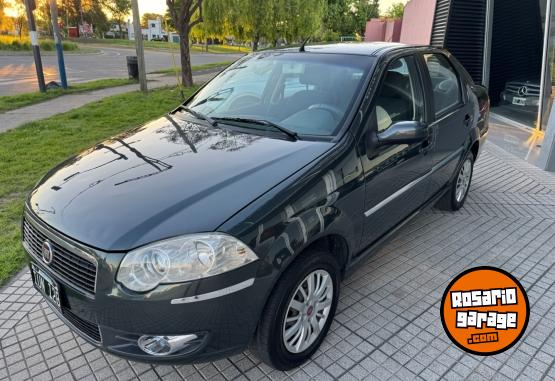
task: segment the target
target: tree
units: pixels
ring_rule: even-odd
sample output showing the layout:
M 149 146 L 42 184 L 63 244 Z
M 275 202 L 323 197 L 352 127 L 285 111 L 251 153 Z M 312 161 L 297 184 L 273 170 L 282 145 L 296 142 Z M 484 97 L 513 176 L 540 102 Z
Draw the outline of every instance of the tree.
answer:
M 28 30 L 27 25 L 27 20 L 25 6 L 23 0 L 13 0 L 10 5 L 11 5 L 7 17 L 11 19 L 11 24 L 13 28 L 18 35 L 21 40 L 23 33 Z
M 149 12 L 142 14 L 141 19 L 141 27 L 144 28 L 148 28 L 148 21 L 150 20 L 154 20 L 161 19 L 162 21 L 164 20 L 164 16 L 159 14 L 153 13 L 147 13 Z
M 351 36 L 355 34 L 363 34 L 365 29 L 366 23 L 369 19 L 379 16 L 379 0 L 327 0 L 326 8 L 324 11 L 324 27 L 326 34 L 337 34 L 340 36 Z
M 268 37 L 271 27 L 270 23 L 273 12 L 268 11 L 276 0 L 241 0 L 238 5 L 237 10 L 237 17 L 238 21 L 237 25 L 241 25 L 243 29 L 243 33 L 252 41 L 253 51 L 257 51 L 262 37 Z
M 2 30 L 1 27 L 2 28 L 4 21 L 5 14 L 4 12 L 5 4 L 5 0 L 0 0 L 0 31 Z
M 131 10 L 131 0 L 102 0 L 102 5 L 111 13 L 119 28 L 120 38 L 123 38 L 123 21 L 126 16 L 128 16 Z M 140 38 L 140 36 L 136 36 L 136 38 Z
M 325 7 L 326 5 L 324 0 L 290 0 L 281 3 L 284 8 L 282 12 L 280 12 L 283 17 L 283 35 L 289 42 L 300 41 L 313 36 L 318 29 L 321 29 L 323 20 L 325 13 Z
M 400 19 L 403 17 L 405 6 L 403 3 L 399 2 L 391 5 L 385 14 L 385 17 L 393 19 Z
M 190 33 L 194 26 L 195 26 L 203 21 L 203 0 L 166 0 L 166 3 L 173 22 L 180 37 L 180 50 L 182 74 L 182 84 L 187 87 L 193 86 L 191 63 L 190 56 Z
M 228 0 L 204 0 L 202 7 L 203 17 L 203 22 L 196 25 L 191 31 L 191 37 L 199 41 L 205 41 L 207 48 L 208 46 L 208 40 L 216 38 L 223 39 L 229 31 L 228 21 L 230 17 L 231 10 L 233 6 Z

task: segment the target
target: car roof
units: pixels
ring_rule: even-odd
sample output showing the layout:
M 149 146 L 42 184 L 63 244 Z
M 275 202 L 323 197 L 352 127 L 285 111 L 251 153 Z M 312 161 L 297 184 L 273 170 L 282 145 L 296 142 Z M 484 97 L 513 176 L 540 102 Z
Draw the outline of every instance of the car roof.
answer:
M 411 45 L 399 43 L 383 42 L 348 42 L 344 43 L 325 44 L 317 45 L 305 45 L 305 52 L 314 53 L 343 54 L 374 56 L 379 56 L 393 50 L 416 48 L 421 48 L 424 46 Z M 290 48 L 277 49 L 274 51 L 285 52 L 299 52 L 299 47 Z

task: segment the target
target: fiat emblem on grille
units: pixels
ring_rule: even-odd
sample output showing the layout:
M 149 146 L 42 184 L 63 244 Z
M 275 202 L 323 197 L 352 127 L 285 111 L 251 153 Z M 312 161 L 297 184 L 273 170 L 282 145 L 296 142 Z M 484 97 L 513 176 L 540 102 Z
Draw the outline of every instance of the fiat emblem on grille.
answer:
M 43 242 L 41 250 L 42 259 L 46 264 L 50 264 L 52 262 L 54 253 L 51 244 L 48 240 Z

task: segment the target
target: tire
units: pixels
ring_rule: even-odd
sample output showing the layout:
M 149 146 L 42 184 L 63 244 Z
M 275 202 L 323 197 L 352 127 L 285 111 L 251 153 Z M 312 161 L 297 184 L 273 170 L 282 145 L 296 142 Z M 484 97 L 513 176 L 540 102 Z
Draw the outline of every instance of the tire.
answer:
M 318 349 L 325 337 L 333 321 L 338 301 L 340 281 L 340 268 L 338 262 L 331 254 L 321 250 L 312 250 L 303 254 L 290 265 L 277 282 L 265 306 L 254 338 L 251 344 L 251 350 L 262 361 L 273 368 L 284 371 L 298 367 L 309 359 Z M 304 313 L 298 313 L 290 304 L 294 298 L 298 300 L 302 295 L 298 288 L 307 286 L 307 279 L 309 273 L 313 278 L 315 286 L 317 286 L 320 275 L 320 286 L 327 285 L 326 292 L 318 300 L 326 300 L 320 304 L 315 302 L 301 305 L 308 306 Z M 305 319 L 309 322 L 306 332 L 318 332 L 314 327 L 320 327 L 320 331 L 314 335 L 306 335 L 306 341 L 299 337 L 296 343 L 303 342 L 297 350 L 292 343 L 297 334 L 286 340 L 284 332 L 295 332 L 293 326 L 306 324 Z M 318 309 L 330 302 L 328 313 L 323 323 L 321 317 L 324 310 Z M 325 274 L 329 275 L 329 282 L 323 281 Z M 286 316 L 295 321 L 285 323 Z M 320 315 L 320 323 L 309 323 L 317 320 Z M 329 288 L 331 283 L 332 290 L 330 295 Z M 318 286 L 313 289 L 318 290 Z
M 475 158 L 473 153 L 469 152 L 465 158 L 462 165 L 458 168 L 458 172 L 449 189 L 444 196 L 440 199 L 436 205 L 438 209 L 446 211 L 458 211 L 463 207 L 469 192 L 472 180 Z M 460 194 L 460 186 L 463 186 L 463 192 Z

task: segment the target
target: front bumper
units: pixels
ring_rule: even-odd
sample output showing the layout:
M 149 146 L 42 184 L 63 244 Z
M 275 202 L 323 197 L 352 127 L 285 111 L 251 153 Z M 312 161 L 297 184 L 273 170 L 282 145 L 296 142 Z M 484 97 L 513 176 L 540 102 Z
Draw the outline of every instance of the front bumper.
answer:
M 539 105 L 539 96 L 525 95 L 521 96 L 512 94 L 505 91 L 501 91 L 501 97 L 502 101 L 506 103 L 522 109 L 537 108 Z
M 93 254 L 97 262 L 96 280 L 94 293 L 84 292 L 56 270 L 42 261 L 28 244 L 24 244 L 32 262 L 58 283 L 61 308 L 49 303 L 58 316 L 78 334 L 93 345 L 118 356 L 137 361 L 153 363 L 198 363 L 225 357 L 239 352 L 246 348 L 255 331 L 266 298 L 273 283 L 270 277 L 259 276 L 260 260 L 225 274 L 183 284 L 163 285 L 148 293 L 140 294 L 128 291 L 115 282 L 116 271 L 125 253 L 105 253 L 94 249 Z M 172 336 L 195 334 L 199 338 L 182 351 L 165 357 L 148 355 L 138 347 L 137 340 L 143 335 L 161 335 Z M 47 235 L 48 239 L 56 243 L 69 243 L 73 246 L 80 245 L 50 228 L 28 212 L 25 220 Z

